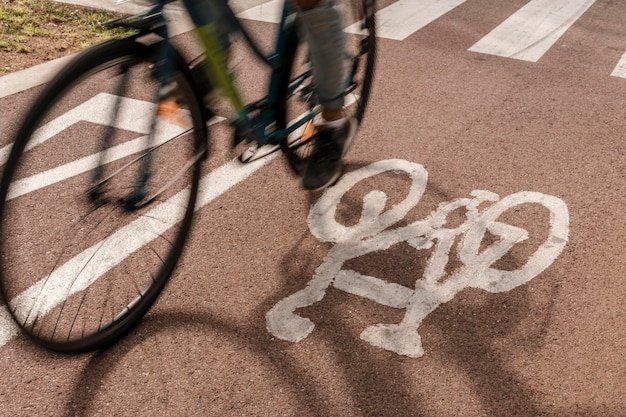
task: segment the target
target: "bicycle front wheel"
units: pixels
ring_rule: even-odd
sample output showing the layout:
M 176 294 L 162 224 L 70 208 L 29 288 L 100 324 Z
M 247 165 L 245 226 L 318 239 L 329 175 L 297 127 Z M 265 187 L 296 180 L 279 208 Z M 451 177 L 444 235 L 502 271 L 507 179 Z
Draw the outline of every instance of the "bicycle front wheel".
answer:
M 373 80 L 376 56 L 376 47 L 375 0 L 336 0 L 336 7 L 341 13 L 346 35 L 344 110 L 345 116 L 355 118 L 360 126 L 363 120 L 369 100 Z M 285 127 L 319 104 L 315 91 L 315 81 L 312 74 L 306 43 L 299 43 L 294 39 L 298 36 L 294 30 L 293 39 L 287 60 L 290 64 L 285 66 L 285 79 L 289 81 L 282 88 L 285 99 L 285 116 L 283 120 Z M 292 134 L 281 147 L 292 167 L 297 173 L 301 173 L 305 166 L 310 155 L 315 134 L 314 125 L 310 123 Z
M 173 63 L 164 95 L 164 83 L 156 81 L 158 45 L 145 46 L 130 38 L 105 42 L 86 50 L 50 82 L 31 108 L 13 144 L 0 150 L 0 163 L 6 162 L 0 189 L 0 290 L 8 310 L 22 330 L 39 344 L 56 351 L 75 353 L 106 347 L 130 330 L 149 309 L 165 285 L 177 262 L 190 228 L 199 181 L 201 161 L 205 153 L 206 131 L 202 112 L 183 59 L 172 49 Z

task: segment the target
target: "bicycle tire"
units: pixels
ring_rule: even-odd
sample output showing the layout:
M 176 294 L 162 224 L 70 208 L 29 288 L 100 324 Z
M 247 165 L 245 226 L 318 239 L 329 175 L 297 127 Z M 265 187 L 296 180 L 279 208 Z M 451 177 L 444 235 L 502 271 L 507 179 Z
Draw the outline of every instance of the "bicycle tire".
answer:
M 360 127 L 363 120 L 369 100 L 373 81 L 376 57 L 376 43 L 375 0 L 337 0 L 337 9 L 341 11 L 346 33 L 346 61 L 347 85 L 344 94 L 344 111 L 348 117 L 354 117 Z M 314 108 L 318 103 L 315 93 L 314 81 L 311 74 L 306 45 L 297 41 L 298 31 L 294 29 L 287 47 L 284 79 L 288 80 L 280 89 L 285 107 L 281 113 L 280 125 L 287 126 L 290 120 L 297 119 L 301 114 Z M 301 176 L 313 147 L 314 134 L 313 125 L 309 124 L 302 129 L 296 131 L 281 143 L 281 149 L 295 172 Z M 306 78 L 297 89 L 293 90 L 293 84 L 302 78 Z
M 80 353 L 107 347 L 131 330 L 148 311 L 164 288 L 181 254 L 190 229 L 199 185 L 200 169 L 207 142 L 203 112 L 188 69 L 180 55 L 172 48 L 171 92 L 165 100 L 155 76 L 156 61 L 163 42 L 147 46 L 129 38 L 106 41 L 83 51 L 47 85 L 28 112 L 12 146 L 0 184 L 0 293 L 16 323 L 32 340 L 51 350 L 67 353 Z M 138 204 L 132 190 L 143 187 L 147 199 Z M 151 161 L 151 178 L 145 183 L 140 179 L 147 171 L 143 161 Z

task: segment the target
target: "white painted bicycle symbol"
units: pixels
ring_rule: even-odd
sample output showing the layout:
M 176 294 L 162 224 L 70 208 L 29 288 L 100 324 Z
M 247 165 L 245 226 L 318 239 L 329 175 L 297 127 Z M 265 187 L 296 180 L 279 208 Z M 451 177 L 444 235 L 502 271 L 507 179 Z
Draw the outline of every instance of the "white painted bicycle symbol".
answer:
M 541 193 L 521 191 L 501 199 L 497 194 L 487 191 L 472 191 L 472 198 L 459 198 L 443 204 L 423 220 L 391 229 L 420 201 L 426 187 L 428 175 L 423 166 L 402 160 L 384 160 L 345 175 L 339 183 L 325 192 L 311 209 L 308 220 L 312 234 L 321 240 L 336 243 L 306 287 L 278 302 L 267 314 L 267 328 L 274 336 L 287 341 L 297 342 L 307 337 L 315 326 L 310 319 L 295 314 L 296 310 L 321 301 L 330 286 L 370 299 L 387 306 L 407 310 L 400 324 L 378 324 L 367 327 L 361 334 L 361 338 L 372 345 L 410 357 L 419 357 L 423 355 L 420 335 L 417 330 L 423 319 L 440 305 L 449 301 L 464 288 L 478 288 L 494 293 L 508 291 L 526 283 L 546 269 L 559 255 L 567 243 L 569 230 L 569 216 L 566 204 L 559 198 Z M 342 268 L 346 261 L 375 252 L 385 250 L 400 242 L 406 242 L 417 250 L 432 249 L 431 254 L 422 277 L 417 279 L 414 289 Z M 357 224 L 347 227 L 338 223 L 335 217 L 337 206 L 345 193 L 360 181 L 386 171 L 404 171 L 409 174 L 412 182 L 409 193 L 403 201 L 383 213 L 388 196 L 383 191 L 373 191 L 365 196 L 360 220 Z M 496 221 L 504 212 L 522 204 L 540 204 L 550 211 L 550 227 L 548 236 L 524 265 L 513 271 L 496 269 L 492 266 L 517 244 L 529 238 L 525 229 Z M 463 265 L 450 274 L 445 274 L 451 249 L 460 236 L 458 255 Z M 456 227 L 446 228 L 448 215 L 459 209 L 465 209 L 466 220 Z M 488 232 L 497 238 L 485 248 L 480 246 Z M 494 203 L 489 207 L 481 209 L 482 204 Z

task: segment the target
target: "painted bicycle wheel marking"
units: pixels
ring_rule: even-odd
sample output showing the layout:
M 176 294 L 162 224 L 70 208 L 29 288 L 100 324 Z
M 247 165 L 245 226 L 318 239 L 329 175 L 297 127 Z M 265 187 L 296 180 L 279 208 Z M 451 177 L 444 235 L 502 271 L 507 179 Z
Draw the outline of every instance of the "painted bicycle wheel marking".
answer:
M 311 209 L 308 220 L 312 234 L 322 241 L 336 243 L 306 287 L 278 302 L 267 314 L 267 328 L 275 337 L 296 343 L 307 337 L 314 328 L 314 323 L 307 318 L 294 314 L 296 310 L 321 301 L 330 286 L 370 299 L 384 305 L 406 310 L 404 318 L 399 324 L 378 324 L 367 327 L 361 334 L 361 339 L 375 346 L 410 357 L 420 357 L 424 354 L 418 330 L 423 319 L 440 305 L 449 301 L 464 288 L 479 288 L 493 293 L 507 291 L 526 283 L 545 270 L 559 255 L 567 243 L 569 231 L 569 216 L 566 204 L 559 198 L 536 192 L 519 192 L 500 199 L 497 194 L 487 191 L 472 191 L 472 198 L 460 198 L 440 205 L 438 209 L 424 219 L 405 226 L 389 228 L 402 220 L 420 200 L 426 187 L 428 174 L 421 165 L 401 160 L 383 160 L 345 175 L 337 185 L 327 190 Z M 346 261 L 386 249 L 400 242 L 406 242 L 417 250 L 433 249 L 422 277 L 417 280 L 413 289 L 341 268 Z M 550 229 L 546 240 L 522 267 L 512 271 L 493 269 L 492 265 L 506 254 L 518 243 L 528 239 L 527 230 L 496 221 L 502 213 L 516 206 L 528 203 L 540 204 L 550 211 Z M 383 191 L 373 191 L 365 196 L 360 222 L 348 228 L 335 220 L 337 206 L 343 195 L 359 181 L 386 171 L 403 171 L 409 174 L 412 183 L 407 198 L 383 213 L 387 197 Z M 460 235 L 459 256 L 463 266 L 448 277 L 445 271 L 451 248 Z M 466 220 L 460 225 L 453 228 L 445 228 L 447 215 L 460 208 L 466 209 Z M 479 252 L 481 242 L 487 232 L 500 238 Z M 479 209 L 484 203 L 493 203 L 488 208 Z

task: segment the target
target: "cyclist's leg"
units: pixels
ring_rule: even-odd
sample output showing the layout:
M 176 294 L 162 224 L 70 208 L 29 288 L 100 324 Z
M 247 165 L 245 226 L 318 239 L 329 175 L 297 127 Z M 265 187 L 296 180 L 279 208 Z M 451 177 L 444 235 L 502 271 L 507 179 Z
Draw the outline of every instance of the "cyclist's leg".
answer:
M 341 171 L 341 160 L 350 146 L 356 130 L 356 121 L 346 119 L 343 113 L 343 96 L 345 73 L 345 36 L 341 16 L 335 5 L 333 0 L 294 0 L 300 10 L 299 17 L 303 25 L 306 39 L 309 47 L 313 73 L 315 79 L 318 98 L 323 108 L 322 112 L 323 124 L 319 130 L 315 146 L 303 176 L 303 184 L 306 189 L 320 190 L 332 184 L 339 178 Z
M 341 110 L 343 105 L 345 38 L 340 12 L 334 7 L 334 0 L 294 0 L 300 11 L 299 16 L 303 24 L 306 39 L 309 46 L 314 76 L 316 80 L 318 98 L 324 109 L 323 115 L 326 120 L 331 121 L 343 117 Z

